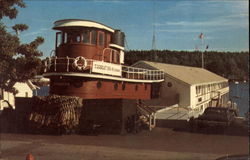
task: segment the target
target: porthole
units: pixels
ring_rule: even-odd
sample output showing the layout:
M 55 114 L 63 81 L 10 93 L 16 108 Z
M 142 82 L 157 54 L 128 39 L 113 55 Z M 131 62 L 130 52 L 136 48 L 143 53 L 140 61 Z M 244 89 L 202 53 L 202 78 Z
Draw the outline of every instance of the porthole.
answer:
M 172 87 L 172 83 L 170 82 L 168 82 L 167 85 L 168 87 Z
M 83 86 L 83 82 L 79 81 L 75 81 L 77 82 L 73 82 L 73 86 L 77 88 L 79 88 Z
M 102 84 L 101 81 L 98 81 L 97 83 L 97 87 L 98 89 L 101 88 Z
M 126 84 L 124 82 L 122 85 L 122 90 L 125 90 L 126 86 Z
M 114 89 L 117 90 L 118 88 L 118 83 L 115 83 L 114 85 Z
M 135 88 L 136 92 L 138 89 L 138 85 L 136 85 Z
M 72 79 L 71 79 L 69 83 L 71 84 L 69 85 L 75 86 L 73 87 L 79 88 L 83 86 L 83 80 L 75 78 L 74 78 Z

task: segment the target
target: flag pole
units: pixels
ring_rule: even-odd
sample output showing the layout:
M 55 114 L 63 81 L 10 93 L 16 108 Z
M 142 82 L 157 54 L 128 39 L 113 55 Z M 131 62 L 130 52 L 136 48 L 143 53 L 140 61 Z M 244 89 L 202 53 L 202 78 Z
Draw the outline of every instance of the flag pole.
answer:
M 204 56 L 203 53 L 204 55 L 203 49 L 203 45 L 204 41 L 203 43 L 204 35 L 202 32 L 199 36 L 199 37 L 201 40 L 201 50 L 202 58 L 201 56 L 202 60 L 202 68 L 204 68 Z
M 204 68 L 204 53 L 202 49 L 201 49 L 202 55 L 202 68 Z M 203 43 L 203 38 L 201 39 L 202 43 L 202 47 L 200 48 L 203 48 L 203 47 L 204 43 L 203 45 L 204 41 Z

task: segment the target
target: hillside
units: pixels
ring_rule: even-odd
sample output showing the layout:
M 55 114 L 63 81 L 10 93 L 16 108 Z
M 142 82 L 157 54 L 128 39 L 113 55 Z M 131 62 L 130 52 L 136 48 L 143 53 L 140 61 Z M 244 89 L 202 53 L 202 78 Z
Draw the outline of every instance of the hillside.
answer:
M 248 79 L 249 71 L 249 52 L 222 52 L 212 51 L 204 52 L 204 65 L 206 69 L 222 76 L 229 79 L 245 80 Z M 126 51 L 125 62 L 126 64 L 130 65 L 140 60 L 144 60 L 157 62 L 173 64 L 190 66 L 197 67 L 201 67 L 201 55 L 202 55 L 200 51 L 180 51 L 160 50 L 132 50 Z

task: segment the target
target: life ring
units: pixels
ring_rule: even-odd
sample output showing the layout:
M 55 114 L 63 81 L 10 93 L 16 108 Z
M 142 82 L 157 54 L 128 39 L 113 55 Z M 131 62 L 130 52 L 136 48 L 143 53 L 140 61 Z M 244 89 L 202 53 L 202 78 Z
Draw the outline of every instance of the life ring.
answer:
M 87 65 L 87 62 L 85 58 L 81 56 L 77 57 L 76 57 L 72 65 L 74 66 L 72 67 L 80 71 L 85 69 Z

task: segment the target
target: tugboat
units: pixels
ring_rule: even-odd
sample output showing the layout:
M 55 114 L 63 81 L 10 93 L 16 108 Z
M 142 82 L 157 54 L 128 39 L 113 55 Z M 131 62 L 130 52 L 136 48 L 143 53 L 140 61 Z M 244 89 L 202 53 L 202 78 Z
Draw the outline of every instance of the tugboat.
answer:
M 148 70 L 124 65 L 124 40 L 125 36 L 123 32 L 93 21 L 73 19 L 67 19 L 63 20 L 55 21 L 53 29 L 58 30 L 56 34 L 55 53 L 54 57 L 47 58 L 44 76 L 50 78 L 50 94 L 66 95 L 82 97 L 84 99 L 151 99 L 151 92 L 156 88 L 152 88 L 152 84 L 164 81 L 164 73 L 159 70 Z
M 46 59 L 45 66 L 45 70 L 43 76 L 50 79 L 50 94 L 60 95 L 81 97 L 83 102 L 83 116 L 81 128 L 86 130 L 86 126 L 104 126 L 106 132 L 111 133 L 122 133 L 124 130 L 129 132 L 135 130 L 138 119 L 142 114 L 148 119 L 147 123 L 151 129 L 155 121 L 153 111 L 142 104 L 140 100 L 147 100 L 159 95 L 160 82 L 164 82 L 164 72 L 160 70 L 151 70 L 133 67 L 124 65 L 124 42 L 125 34 L 121 31 L 97 22 L 87 20 L 73 19 L 63 19 L 55 22 L 53 29 L 57 30 L 54 55 Z

